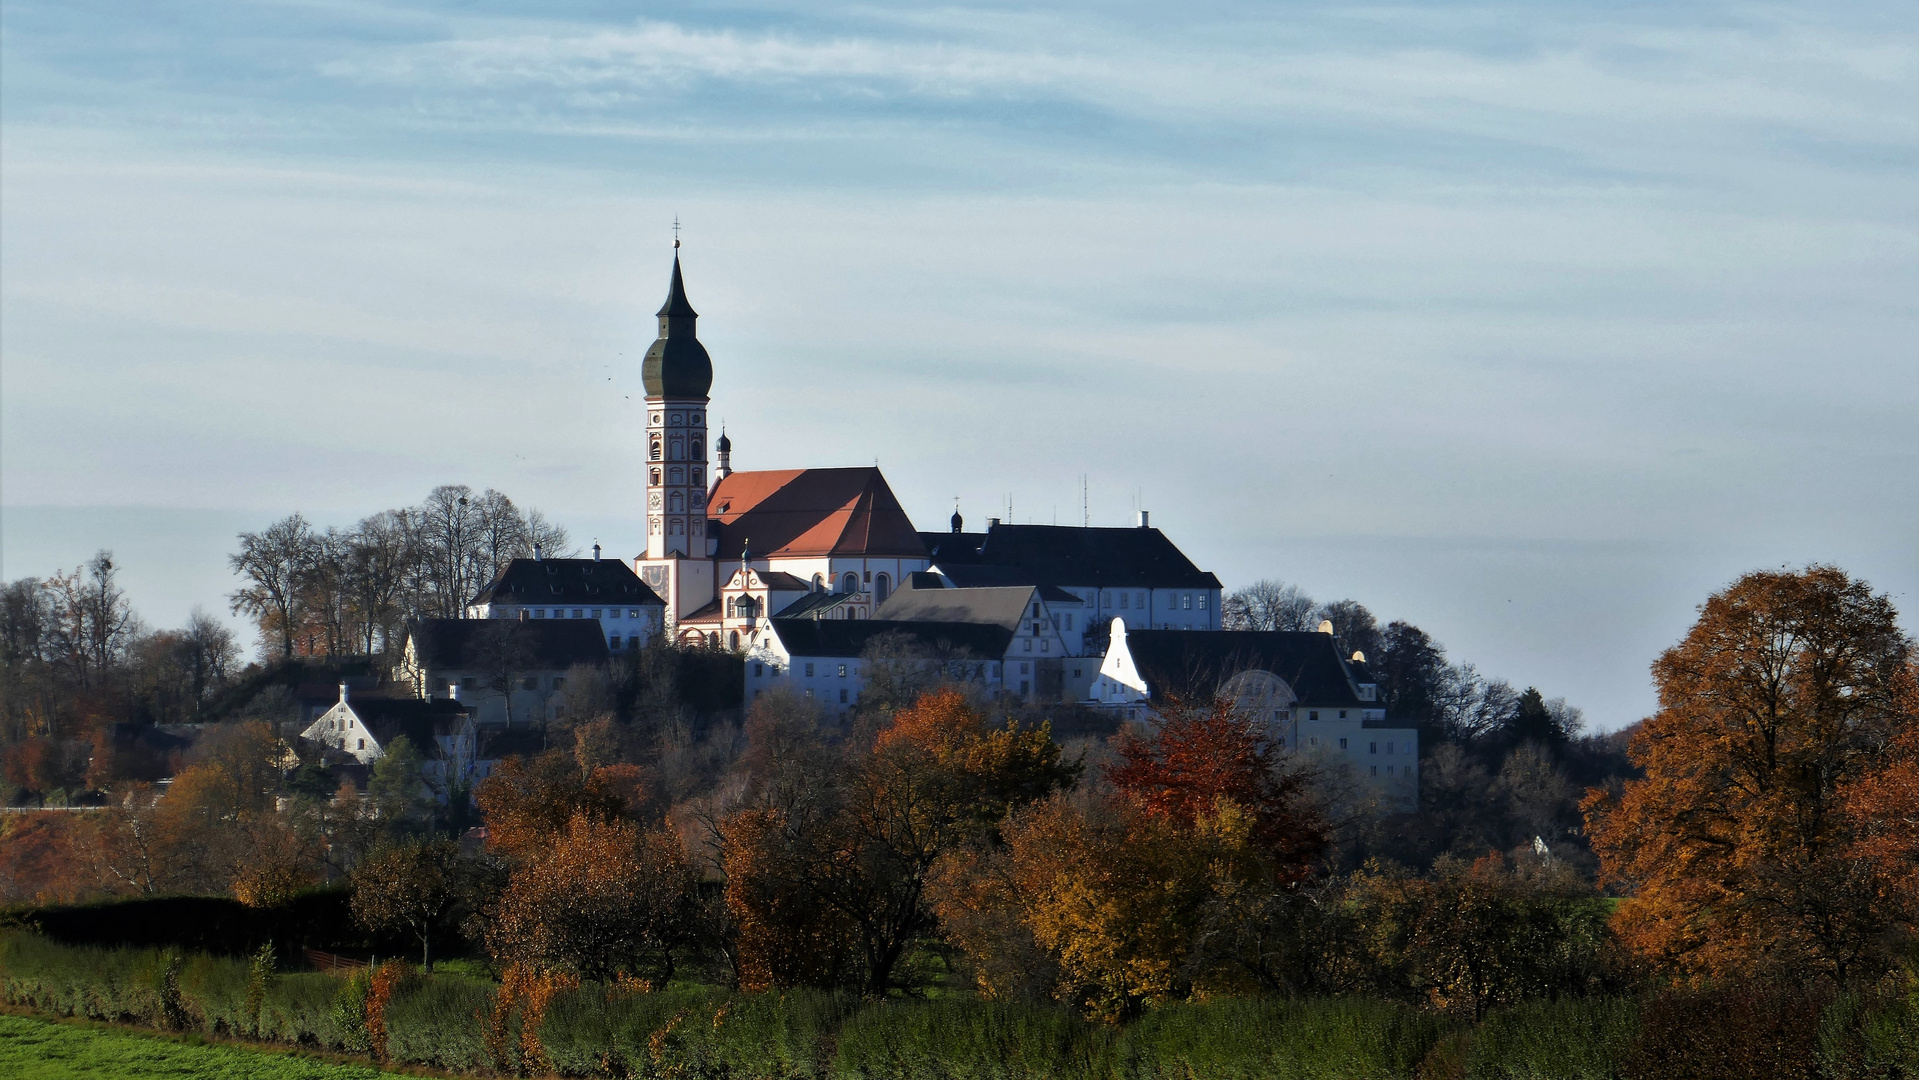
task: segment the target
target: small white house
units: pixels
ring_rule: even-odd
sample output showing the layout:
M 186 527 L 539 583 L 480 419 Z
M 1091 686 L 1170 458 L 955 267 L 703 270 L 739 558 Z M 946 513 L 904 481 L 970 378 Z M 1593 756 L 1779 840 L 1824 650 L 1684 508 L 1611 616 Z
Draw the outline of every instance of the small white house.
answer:
M 451 786 L 471 784 L 481 777 L 478 736 L 470 711 L 454 700 L 428 701 L 410 698 L 364 697 L 352 700 L 346 682 L 340 683 L 340 699 L 300 733 L 304 739 L 351 756 L 360 764 L 370 766 L 385 756 L 397 738 L 405 737 L 422 757 L 422 779 L 444 800 Z

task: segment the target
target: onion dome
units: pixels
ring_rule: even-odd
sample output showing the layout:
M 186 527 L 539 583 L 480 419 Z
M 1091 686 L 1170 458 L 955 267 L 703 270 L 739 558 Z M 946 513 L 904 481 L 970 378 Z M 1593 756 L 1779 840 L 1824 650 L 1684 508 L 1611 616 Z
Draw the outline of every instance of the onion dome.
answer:
M 667 300 L 659 311 L 659 336 L 646 353 L 642 371 L 645 393 L 650 398 L 706 398 L 712 382 L 712 367 L 709 355 L 696 336 L 697 314 L 686 297 L 679 258 L 676 250 Z

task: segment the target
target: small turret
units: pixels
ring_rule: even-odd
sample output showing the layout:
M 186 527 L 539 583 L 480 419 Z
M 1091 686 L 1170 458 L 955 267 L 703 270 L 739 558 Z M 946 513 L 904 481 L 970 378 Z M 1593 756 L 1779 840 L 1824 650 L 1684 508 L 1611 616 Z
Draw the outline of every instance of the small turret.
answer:
M 714 445 L 717 455 L 718 472 L 721 479 L 731 475 L 730 456 L 732 444 L 723 425 L 721 434 Z

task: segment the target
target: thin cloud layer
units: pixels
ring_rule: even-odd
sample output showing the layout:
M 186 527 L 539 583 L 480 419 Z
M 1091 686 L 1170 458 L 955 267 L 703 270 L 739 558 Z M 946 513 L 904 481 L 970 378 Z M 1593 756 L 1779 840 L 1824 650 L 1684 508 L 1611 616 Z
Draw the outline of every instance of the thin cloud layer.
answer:
M 636 382 L 676 214 L 687 223 L 689 281 L 716 364 L 715 402 L 747 467 L 881 462 L 916 519 L 942 521 L 957 494 L 968 516 L 1077 521 L 1084 475 L 1095 523 L 1119 524 L 1142 505 L 1229 582 L 1273 574 L 1419 622 L 1481 668 L 1569 696 L 1603 724 L 1629 721 L 1650 704 L 1644 666 L 1709 590 L 1750 566 L 1833 559 L 1903 596 L 1919 590 L 1919 369 L 1919 238 L 1910 203 L 1919 156 L 1919 40 L 1910 10 L 1859 5 L 1312 5 L 715 9 L 658 5 L 639 21 L 557 3 L 518 11 L 463 5 L 14 3 L 0 44 L 0 480 L 7 503 L 69 507 L 8 515 L 5 574 L 43 573 L 111 545 L 164 596 L 214 602 L 227 588 L 215 558 L 172 572 L 181 543 L 145 556 L 89 505 L 217 508 L 218 529 L 297 508 L 342 522 L 452 481 L 499 487 L 621 550 L 633 522 Z

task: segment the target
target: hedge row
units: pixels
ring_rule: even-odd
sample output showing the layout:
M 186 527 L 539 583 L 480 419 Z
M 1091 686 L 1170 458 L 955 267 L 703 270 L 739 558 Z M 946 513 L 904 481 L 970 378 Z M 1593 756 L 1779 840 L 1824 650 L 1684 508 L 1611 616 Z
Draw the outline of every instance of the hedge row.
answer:
M 165 949 L 243 957 L 270 943 L 285 955 L 307 947 L 330 951 L 361 952 L 374 948 L 389 953 L 416 948 L 408 939 L 373 940 L 353 922 L 349 908 L 350 892 L 344 884 L 305 889 L 281 905 L 257 909 L 223 896 L 168 896 L 112 899 L 86 903 L 11 910 L 0 914 L 0 924 L 25 927 L 63 944 Z
M 594 985 L 558 992 L 534 1034 L 545 1064 L 562 1075 L 735 1080 L 1289 1080 L 1470 1080 L 1803 1077 L 1821 1080 L 1919 1080 L 1919 990 L 1820 998 L 1804 991 L 1763 987 L 1667 994 L 1649 1000 L 1593 999 L 1541 1002 L 1494 1012 L 1478 1025 L 1464 1025 L 1399 1003 L 1361 998 L 1228 1000 L 1163 1007 L 1124 1029 L 1091 1024 L 1062 1008 L 952 998 L 864 1004 L 849 996 L 813 991 L 741 995 L 709 987 L 676 985 L 653 993 L 622 993 Z M 276 972 L 256 961 L 150 950 L 68 946 L 16 931 L 0 936 L 0 998 L 47 1012 L 365 1053 L 373 1048 L 367 1022 L 368 977 Z M 465 1072 L 519 1071 L 525 1067 L 520 1030 L 512 1019 L 503 1033 L 491 1027 L 498 988 L 489 981 L 445 974 L 401 982 L 383 1011 L 388 1060 Z

